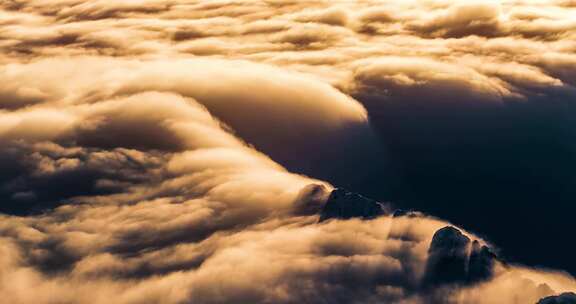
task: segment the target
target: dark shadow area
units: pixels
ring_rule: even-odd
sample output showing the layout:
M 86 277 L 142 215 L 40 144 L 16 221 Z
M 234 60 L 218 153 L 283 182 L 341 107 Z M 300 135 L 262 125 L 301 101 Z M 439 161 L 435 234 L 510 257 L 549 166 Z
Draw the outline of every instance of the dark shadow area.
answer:
M 372 175 L 365 180 L 346 181 L 351 189 L 377 199 L 392 202 L 398 207 L 419 210 L 448 220 L 485 237 L 501 249 L 500 255 L 509 261 L 561 269 L 576 274 L 576 248 L 571 240 L 576 229 L 574 218 L 576 211 L 576 103 L 572 100 L 553 99 L 512 102 L 498 105 L 428 104 L 407 101 L 391 102 L 376 98 L 361 96 L 373 123 L 386 147 L 388 165 L 382 167 L 382 173 Z
M 0 147 L 0 213 L 23 216 L 39 214 L 65 204 L 81 202 L 69 200 L 77 197 L 105 195 L 125 192 L 131 186 L 148 182 L 152 179 L 159 177 L 151 171 L 162 164 L 162 153 L 157 151 L 148 151 L 147 158 L 138 159 L 121 149 L 110 150 L 103 152 L 99 149 L 86 148 L 78 150 L 71 154 L 66 154 L 61 146 L 62 151 L 36 151 L 31 147 L 21 143 L 1 142 Z

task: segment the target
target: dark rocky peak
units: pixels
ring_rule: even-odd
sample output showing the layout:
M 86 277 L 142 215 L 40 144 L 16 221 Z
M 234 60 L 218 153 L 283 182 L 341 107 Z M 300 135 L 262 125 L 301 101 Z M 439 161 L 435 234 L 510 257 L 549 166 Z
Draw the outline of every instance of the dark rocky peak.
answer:
M 471 240 L 454 227 L 450 226 L 446 226 L 436 231 L 433 237 L 429 250 L 429 254 L 434 254 L 438 253 L 443 254 L 454 255 L 459 254 L 466 251 L 467 247 Z
M 346 190 L 339 188 L 335 188 L 330 194 L 320 214 L 320 222 L 330 219 L 349 219 L 353 218 L 372 219 L 382 215 L 389 214 L 390 212 L 385 205 L 376 201 Z
M 501 263 L 495 253 L 487 246 L 476 240 L 472 240 L 455 227 L 451 226 L 445 226 L 434 233 L 428 252 L 428 259 L 422 283 L 424 288 L 450 284 L 466 285 L 488 280 L 494 276 L 494 271 L 497 263 Z M 418 217 L 423 215 L 419 212 L 402 210 L 393 210 L 387 205 L 341 188 L 334 189 L 328 195 L 325 188 L 315 185 L 307 188 L 302 193 L 300 200 L 307 203 L 300 206 L 301 210 L 311 211 L 324 202 L 320 211 L 320 222 L 332 219 L 349 219 L 354 218 L 371 219 L 384 215 L 390 215 L 394 217 Z
M 572 292 L 566 292 L 568 293 L 563 293 L 557 296 L 552 296 L 546 297 L 540 300 L 539 300 L 537 304 L 576 304 L 576 293 Z
M 424 217 L 424 214 L 420 212 L 412 210 L 398 209 L 394 210 L 392 217 L 407 217 L 411 218 L 418 217 Z
M 469 284 L 489 279 L 493 276 L 495 263 L 498 261 L 496 255 L 486 246 L 481 244 L 477 241 L 472 241 L 457 229 L 451 226 L 447 226 L 438 230 L 434 235 L 428 252 L 429 254 L 426 271 L 423 283 L 428 286 L 435 286 L 445 284 Z
M 426 285 L 436 285 L 452 283 L 457 283 L 466 281 L 467 275 L 468 253 L 468 247 L 470 243 L 470 239 L 455 228 L 451 226 L 447 226 L 438 230 L 434 235 L 428 252 L 429 254 L 426 271 L 425 282 Z
M 468 268 L 468 279 L 472 282 L 478 281 L 487 280 L 492 277 L 494 273 L 494 269 L 495 265 L 498 260 L 497 255 L 491 251 L 489 247 L 482 245 L 475 239 L 472 244 Z

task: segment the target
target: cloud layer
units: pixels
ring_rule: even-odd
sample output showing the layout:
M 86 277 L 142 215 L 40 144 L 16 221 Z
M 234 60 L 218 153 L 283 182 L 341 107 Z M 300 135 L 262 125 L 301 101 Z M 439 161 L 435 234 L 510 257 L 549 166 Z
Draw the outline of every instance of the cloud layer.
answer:
M 0 4 L 0 294 L 9 303 L 463 303 L 536 303 L 540 298 L 576 290 L 576 280 L 566 273 L 502 263 L 491 265 L 493 277 L 471 284 L 429 283 L 432 237 L 450 222 L 419 214 L 385 215 L 372 219 L 333 219 L 319 222 L 319 214 L 334 184 L 361 190 L 404 208 L 418 208 L 470 228 L 495 241 L 506 254 L 533 264 L 557 255 L 548 265 L 573 267 L 569 202 L 574 198 L 576 159 L 576 104 L 576 4 L 570 1 L 273 1 L 182 1 L 178 0 L 96 1 L 14 0 Z M 478 236 L 462 231 L 470 239 L 489 244 Z

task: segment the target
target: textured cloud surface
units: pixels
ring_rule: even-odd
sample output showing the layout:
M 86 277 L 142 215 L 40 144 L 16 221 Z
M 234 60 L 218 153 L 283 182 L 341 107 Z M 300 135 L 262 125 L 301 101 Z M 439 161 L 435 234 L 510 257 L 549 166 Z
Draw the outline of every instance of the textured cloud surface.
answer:
M 542 298 L 576 290 L 575 278 L 561 270 L 543 270 L 517 265 L 522 262 L 574 271 L 573 220 L 576 174 L 576 2 L 563 0 L 531 1 L 282 1 L 96 0 L 8 0 L 0 3 L 0 297 L 8 303 L 460 303 L 464 304 L 535 303 Z M 318 219 L 335 186 L 345 186 L 391 202 L 391 206 L 421 210 L 465 227 L 459 230 L 441 230 L 451 223 L 418 213 L 389 213 L 373 218 Z M 491 246 L 491 239 L 512 262 L 483 263 L 474 246 Z M 469 273 L 485 270 L 490 274 L 480 280 L 443 280 L 436 269 Z M 442 238 L 439 231 L 448 231 L 456 236 Z M 462 229 L 472 229 L 488 239 L 484 239 Z M 462 261 L 464 269 L 450 268 Z

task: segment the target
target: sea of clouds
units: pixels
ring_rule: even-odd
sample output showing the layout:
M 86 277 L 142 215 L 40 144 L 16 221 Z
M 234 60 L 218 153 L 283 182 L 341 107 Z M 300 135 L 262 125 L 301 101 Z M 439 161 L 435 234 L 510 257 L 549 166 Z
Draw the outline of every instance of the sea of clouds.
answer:
M 535 176 L 550 179 L 568 195 L 574 193 L 576 119 L 576 2 L 567 0 L 483 1 L 383 1 L 259 0 L 249 1 L 137 0 L 4 0 L 0 2 L 0 211 L 0 298 L 7 303 L 170 303 L 457 303 L 461 304 L 534 303 L 543 297 L 576 290 L 576 280 L 566 272 L 498 263 L 492 279 L 475 284 L 423 286 L 429 247 L 435 231 L 450 224 L 433 216 L 384 216 L 370 220 L 359 219 L 318 221 L 318 214 L 335 182 L 356 184 L 375 176 L 393 182 L 399 176 L 386 173 L 402 161 L 406 146 L 449 145 L 465 142 L 467 136 L 436 126 L 445 117 L 464 117 L 456 125 L 485 134 L 503 134 L 501 140 L 482 142 L 490 145 L 529 130 L 531 136 L 557 136 L 564 166 L 551 173 L 547 162 L 535 169 Z M 514 233 L 530 235 L 533 223 L 517 218 L 509 220 Z M 498 151 L 504 158 L 518 153 Z M 486 243 L 470 232 L 468 236 Z

